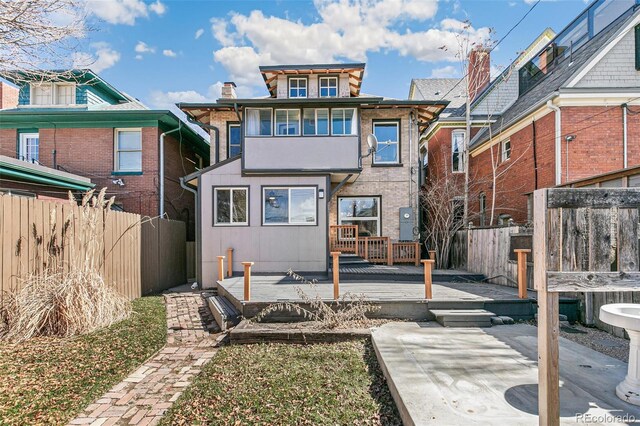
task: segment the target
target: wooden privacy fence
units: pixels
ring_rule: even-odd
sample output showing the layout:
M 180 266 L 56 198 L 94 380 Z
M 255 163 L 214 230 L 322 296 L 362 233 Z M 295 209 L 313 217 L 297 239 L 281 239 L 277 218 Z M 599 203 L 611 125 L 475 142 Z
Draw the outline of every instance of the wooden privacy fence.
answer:
M 575 189 L 555 188 L 534 191 L 534 269 L 535 285 L 538 295 L 539 425 L 559 425 L 559 292 L 595 292 L 640 290 L 638 227 L 640 200 L 640 189 Z
M 186 237 L 186 226 L 185 222 L 155 218 L 143 223 L 141 228 L 142 242 L 142 255 L 141 259 L 142 275 L 142 295 L 156 293 L 178 285 L 187 283 L 187 260 Z
M 358 236 L 358 227 L 355 225 L 332 225 L 330 228 L 330 252 L 353 253 L 373 263 L 382 263 L 390 265 L 397 263 L 414 263 L 415 266 L 419 266 L 420 258 L 420 242 L 392 242 L 389 237 L 364 237 Z
M 55 202 L 8 195 L 0 195 L 0 304 L 4 292 L 17 289 L 21 286 L 21 278 L 26 276 L 31 272 L 42 269 L 42 263 L 47 257 L 49 249 L 58 251 L 62 260 L 61 269 L 67 272 L 73 263 L 84 259 L 85 254 L 82 250 L 82 241 L 86 241 L 89 236 L 86 223 L 81 220 L 81 207 L 69 202 Z M 96 261 L 107 284 L 112 285 L 120 293 L 131 299 L 141 296 L 140 244 L 141 239 L 140 217 L 136 214 L 108 211 L 98 212 L 97 223 L 99 241 L 91 241 L 102 246 L 99 257 Z

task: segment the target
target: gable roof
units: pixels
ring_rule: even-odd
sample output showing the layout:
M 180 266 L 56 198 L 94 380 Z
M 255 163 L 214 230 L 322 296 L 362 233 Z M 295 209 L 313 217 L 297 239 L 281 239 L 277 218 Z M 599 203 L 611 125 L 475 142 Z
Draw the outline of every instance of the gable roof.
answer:
M 441 117 L 455 116 L 464 115 L 465 98 L 464 81 L 459 78 L 428 78 L 424 79 L 412 79 L 409 97 L 411 99 L 442 99 L 449 102 L 447 108 L 442 112 Z
M 349 77 L 350 92 L 352 97 L 358 96 L 361 88 L 365 65 L 364 63 L 339 63 L 335 64 L 318 64 L 296 65 L 283 65 L 261 66 L 259 68 L 271 97 L 275 97 L 277 92 L 278 75 L 285 75 L 294 76 L 298 75 L 303 76 L 314 74 L 338 74 L 347 73 Z

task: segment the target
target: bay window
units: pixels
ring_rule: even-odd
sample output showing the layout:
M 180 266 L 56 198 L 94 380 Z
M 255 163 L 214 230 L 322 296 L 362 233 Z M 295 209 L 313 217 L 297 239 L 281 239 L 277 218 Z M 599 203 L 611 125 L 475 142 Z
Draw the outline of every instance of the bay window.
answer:
M 335 108 L 331 110 L 332 128 L 332 135 L 357 135 L 357 121 L 355 115 L 355 109 L 351 108 Z
M 296 136 L 300 135 L 300 110 L 296 109 L 275 109 L 275 127 L 276 135 L 291 135 Z
M 358 225 L 358 235 L 363 237 L 380 236 L 381 221 L 380 214 L 380 197 L 338 197 L 338 223 L 341 225 Z
M 317 200 L 315 187 L 263 187 L 263 225 L 317 225 Z
M 373 164 L 396 164 L 400 163 L 400 153 L 399 122 L 397 121 L 373 122 L 373 132 L 378 141 L 378 147 L 373 160 Z
M 329 109 L 304 109 L 303 114 L 303 135 L 329 135 Z
M 247 136 L 272 136 L 272 110 L 269 108 L 246 108 L 246 132 Z
M 216 187 L 214 190 L 214 226 L 229 226 L 248 225 L 248 188 L 244 187 L 233 187 L 223 188 Z

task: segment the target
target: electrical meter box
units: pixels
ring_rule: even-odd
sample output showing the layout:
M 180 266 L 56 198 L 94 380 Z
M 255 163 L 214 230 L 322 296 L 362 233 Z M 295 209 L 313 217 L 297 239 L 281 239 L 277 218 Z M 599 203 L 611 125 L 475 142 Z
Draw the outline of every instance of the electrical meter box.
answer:
M 400 220 L 400 241 L 413 241 L 414 239 L 413 231 L 415 224 L 414 219 L 415 221 L 413 209 L 409 207 L 399 208 Z

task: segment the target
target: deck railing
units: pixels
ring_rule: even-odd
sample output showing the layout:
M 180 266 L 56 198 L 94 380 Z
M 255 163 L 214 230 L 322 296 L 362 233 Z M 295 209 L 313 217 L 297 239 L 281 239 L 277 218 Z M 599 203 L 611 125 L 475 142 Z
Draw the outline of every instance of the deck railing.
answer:
M 358 255 L 358 243 L 359 239 L 358 234 L 358 225 L 332 225 L 330 228 L 330 251 L 339 251 L 343 253 L 353 253 Z
M 357 255 L 370 262 L 391 265 L 395 263 L 412 263 L 419 267 L 420 257 L 420 242 L 392 242 L 389 237 L 358 237 L 358 227 L 355 225 L 332 225 L 330 228 L 330 251 L 340 251 L 343 253 L 352 253 Z
M 415 266 L 419 266 L 420 260 L 420 242 L 392 242 L 393 263 L 414 263 Z

